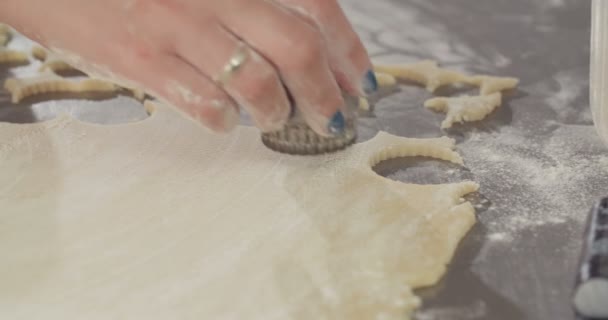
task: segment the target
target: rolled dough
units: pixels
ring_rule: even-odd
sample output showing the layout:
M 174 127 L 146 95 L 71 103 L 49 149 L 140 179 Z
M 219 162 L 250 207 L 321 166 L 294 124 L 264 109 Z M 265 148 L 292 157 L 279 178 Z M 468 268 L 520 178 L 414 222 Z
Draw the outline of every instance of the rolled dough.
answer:
M 0 319 L 295 319 L 402 319 L 420 304 L 411 289 L 435 284 L 444 272 L 461 238 L 475 222 L 473 206 L 460 198 L 478 188 L 473 181 L 439 185 L 406 184 L 386 179 L 373 172 L 371 166 L 385 159 L 407 156 L 426 156 L 462 164 L 451 139 L 405 139 L 380 132 L 374 139 L 335 154 L 313 157 L 297 157 L 277 154 L 261 146 L 258 130 L 242 126 L 230 135 L 216 136 L 165 107 L 157 106 L 148 120 L 126 125 L 101 126 L 82 123 L 67 116 L 43 123 L 28 125 L 0 123 L 0 314 Z

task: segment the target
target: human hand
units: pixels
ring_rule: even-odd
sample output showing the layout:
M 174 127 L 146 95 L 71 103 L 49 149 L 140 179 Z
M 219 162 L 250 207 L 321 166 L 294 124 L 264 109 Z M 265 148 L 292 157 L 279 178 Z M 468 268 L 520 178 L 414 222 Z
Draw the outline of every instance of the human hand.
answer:
M 102 77 L 140 87 L 215 131 L 228 131 L 238 123 L 239 106 L 247 110 L 262 131 L 280 130 L 292 112 L 289 95 L 311 128 L 323 136 L 339 133 L 343 125 L 341 111 L 345 108 L 340 88 L 358 97 L 377 88 L 366 51 L 335 0 L 156 0 L 58 0 L 54 1 L 6 0 L 0 6 L 0 18 L 49 48 L 64 53 L 67 61 Z M 243 64 L 228 76 L 223 71 L 234 54 L 242 54 Z

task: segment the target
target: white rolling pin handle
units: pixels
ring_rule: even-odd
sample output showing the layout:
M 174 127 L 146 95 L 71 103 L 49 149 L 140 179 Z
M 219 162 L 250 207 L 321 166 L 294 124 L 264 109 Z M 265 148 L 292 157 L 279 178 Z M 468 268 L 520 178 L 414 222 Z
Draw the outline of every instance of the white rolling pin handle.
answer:
M 608 0 L 592 0 L 592 18 L 590 70 L 590 95 L 591 109 L 595 126 L 598 133 L 608 146 Z

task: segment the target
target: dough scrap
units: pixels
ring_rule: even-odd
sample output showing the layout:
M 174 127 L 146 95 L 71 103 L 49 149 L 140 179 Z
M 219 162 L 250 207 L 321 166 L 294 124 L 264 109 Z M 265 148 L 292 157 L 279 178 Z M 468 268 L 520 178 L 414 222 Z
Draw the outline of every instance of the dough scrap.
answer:
M 509 77 L 500 77 L 481 75 L 469 76 L 453 71 L 439 68 L 437 61 L 425 60 L 417 63 L 398 65 L 375 65 L 375 71 L 393 75 L 397 78 L 413 81 L 426 86 L 427 90 L 432 92 L 444 85 L 461 83 L 480 87 L 480 96 L 440 97 L 425 101 L 425 107 L 440 112 L 444 112 L 448 115 L 441 125 L 442 129 L 450 128 L 456 122 L 465 122 L 482 120 L 499 106 L 502 101 L 501 91 L 516 88 L 520 79 Z
M 4 86 L 11 94 L 13 103 L 18 103 L 25 98 L 39 94 L 59 92 L 64 93 L 99 92 L 117 92 L 119 88 L 115 85 L 108 82 L 95 79 L 82 78 L 74 79 L 61 77 L 50 72 L 38 76 L 27 78 L 10 78 L 5 81 Z
M 437 61 L 428 60 L 424 60 L 419 62 L 409 64 L 391 65 L 384 65 L 380 64 L 373 66 L 376 72 L 388 74 L 400 79 L 412 81 L 424 85 L 429 92 L 434 92 L 440 87 L 448 84 L 463 83 L 467 81 L 467 76 L 461 73 L 455 71 L 439 68 Z
M 32 49 L 32 53 L 33 57 L 43 62 L 39 69 L 39 72 L 44 72 L 51 71 L 55 73 L 63 71 L 77 71 L 77 69 L 73 67 L 57 55 L 39 46 L 34 46 Z
M 35 46 L 32 50 L 32 55 L 37 59 L 43 62 L 43 63 L 39 69 L 40 72 L 46 72 L 51 71 L 55 73 L 65 71 L 82 71 L 77 68 L 66 62 L 62 56 L 39 46 Z M 133 89 L 124 87 L 136 100 L 142 101 L 146 98 L 146 94 L 143 90 L 139 89 Z M 102 79 L 98 79 L 100 81 L 111 82 L 113 81 L 107 81 Z M 96 79 L 96 77 L 91 77 L 92 79 Z
M 28 55 L 24 53 L 19 51 L 8 49 L 1 47 L 0 48 L 0 64 L 4 64 L 17 63 L 19 64 L 24 63 L 28 63 L 29 61 Z
M 443 129 L 451 128 L 453 124 L 458 122 L 461 123 L 481 120 L 494 111 L 501 104 L 502 96 L 500 92 L 496 92 L 492 94 L 483 96 L 440 97 L 430 99 L 425 102 L 425 107 L 433 110 L 439 112 L 447 113 L 446 119 L 442 122 L 441 127 Z
M 10 38 L 10 30 L 8 26 L 4 24 L 0 23 L 0 47 L 2 47 L 6 45 L 9 42 Z
M 368 99 L 363 97 L 360 97 L 359 99 L 358 106 L 359 110 L 366 111 L 370 111 L 371 109 L 371 105 Z
M 454 150 L 454 139 L 408 139 L 381 133 L 371 140 L 335 154 L 312 157 L 287 156 L 267 150 L 259 141 L 259 130 L 242 126 L 229 135 L 213 135 L 166 107 L 147 105 L 155 111 L 144 121 L 124 125 L 102 126 L 82 123 L 67 116 L 35 125 L 0 123 L 0 253 L 0 295 L 6 303 L 0 310 L 0 319 L 76 319 L 275 319 L 298 320 L 323 319 L 405 319 L 420 303 L 411 288 L 432 285 L 441 278 L 459 242 L 475 222 L 474 207 L 460 198 L 478 189 L 474 181 L 427 186 L 391 181 L 374 173 L 371 166 L 385 159 L 407 156 L 427 156 L 462 164 L 462 159 Z
M 519 79 L 510 77 L 500 77 L 480 75 L 476 75 L 467 78 L 466 83 L 480 87 L 480 95 L 490 95 L 499 92 L 516 88 L 519 83 Z
M 375 74 L 377 81 L 379 87 L 388 87 L 396 85 L 397 81 L 397 80 L 393 75 L 385 73 L 379 72 L 375 72 Z

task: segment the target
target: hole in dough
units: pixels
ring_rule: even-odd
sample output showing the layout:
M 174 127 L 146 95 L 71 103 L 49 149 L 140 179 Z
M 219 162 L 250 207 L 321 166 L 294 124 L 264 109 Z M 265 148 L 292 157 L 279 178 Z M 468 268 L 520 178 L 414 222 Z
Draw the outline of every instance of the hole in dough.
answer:
M 446 161 L 436 159 L 429 157 L 400 157 L 383 161 L 379 163 L 372 168 L 379 175 L 392 180 L 408 183 L 421 184 L 437 184 L 454 183 L 473 179 L 471 172 L 459 165 Z

